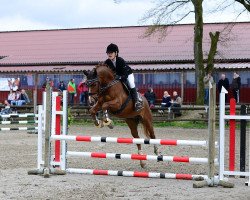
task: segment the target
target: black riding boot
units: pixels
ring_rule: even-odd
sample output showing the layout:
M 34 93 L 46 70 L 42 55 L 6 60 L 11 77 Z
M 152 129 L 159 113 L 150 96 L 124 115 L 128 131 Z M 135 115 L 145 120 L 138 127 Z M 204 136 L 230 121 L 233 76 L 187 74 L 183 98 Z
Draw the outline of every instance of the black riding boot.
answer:
M 138 111 L 142 109 L 143 108 L 142 101 L 139 100 L 139 98 L 138 94 L 136 90 L 136 88 L 132 88 L 130 91 L 131 93 L 132 99 L 135 105 L 134 106 L 135 111 Z

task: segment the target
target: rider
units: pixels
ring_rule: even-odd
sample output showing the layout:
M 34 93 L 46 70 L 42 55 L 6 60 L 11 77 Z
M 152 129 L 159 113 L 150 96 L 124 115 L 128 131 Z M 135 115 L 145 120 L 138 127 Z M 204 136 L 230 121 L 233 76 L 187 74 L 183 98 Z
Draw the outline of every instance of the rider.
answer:
M 111 44 L 107 46 L 106 52 L 108 56 L 108 58 L 105 62 L 109 67 L 110 68 L 118 75 L 120 80 L 124 82 L 125 82 L 127 79 L 130 90 L 131 95 L 133 100 L 135 104 L 135 111 L 140 111 L 138 110 L 142 109 L 142 103 L 139 99 L 139 97 L 136 90 L 134 80 L 134 75 L 131 68 L 127 65 L 124 59 L 118 56 L 119 50 L 117 45 L 112 43 Z

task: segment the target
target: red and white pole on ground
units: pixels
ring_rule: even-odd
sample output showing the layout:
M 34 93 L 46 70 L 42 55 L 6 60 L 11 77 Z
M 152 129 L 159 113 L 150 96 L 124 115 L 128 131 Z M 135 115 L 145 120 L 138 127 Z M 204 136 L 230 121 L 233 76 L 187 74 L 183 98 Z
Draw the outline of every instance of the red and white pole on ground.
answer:
M 130 171 L 125 171 L 107 170 L 89 169 L 82 169 L 72 168 L 68 168 L 66 171 L 70 173 L 88 174 L 91 175 L 99 175 L 116 176 L 133 177 L 150 178 L 154 178 L 173 179 L 192 180 L 198 178 L 198 177 L 202 177 L 206 179 L 208 177 L 205 175 L 201 175 L 183 174 L 163 173 L 151 172 Z
M 231 171 L 235 171 L 235 136 L 236 124 L 236 120 L 234 119 L 230 119 L 229 124 L 230 131 L 229 142 L 229 170 Z M 230 101 L 230 116 L 235 115 L 236 105 L 236 100 L 233 98 L 231 98 Z

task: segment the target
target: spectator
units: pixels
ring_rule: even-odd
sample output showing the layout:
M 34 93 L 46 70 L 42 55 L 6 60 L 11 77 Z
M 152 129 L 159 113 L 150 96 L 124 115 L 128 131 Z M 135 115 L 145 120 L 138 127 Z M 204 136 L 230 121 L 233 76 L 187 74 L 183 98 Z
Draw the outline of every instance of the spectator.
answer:
M 209 81 L 211 84 L 214 83 L 213 76 L 212 78 L 211 72 L 208 72 L 206 76 L 205 76 L 203 80 L 204 84 L 204 89 L 205 87 L 204 92 L 204 103 L 205 105 L 209 105 Z
M 21 95 L 21 93 L 19 89 L 18 88 L 16 92 L 16 96 L 15 100 L 19 100 Z
M 7 102 L 11 105 L 12 105 L 16 98 L 16 93 L 11 89 L 9 94 L 8 95 Z
M 13 112 L 11 108 L 10 109 L 10 105 L 8 101 L 6 99 L 4 102 L 5 107 L 1 109 L 0 116 L 2 119 L 3 120 L 4 120 L 1 115 L 5 115 L 10 114 Z
M 164 93 L 161 104 L 161 107 L 167 107 L 167 108 L 171 106 L 171 97 L 167 91 L 164 91 Z
M 8 100 L 4 100 L 4 103 L 5 107 L 10 107 L 10 102 L 9 104 Z
M 16 100 L 16 105 L 20 106 L 30 103 L 30 100 L 25 90 L 23 89 L 22 89 L 20 94 L 20 98 L 19 96 L 18 100 Z
M 54 84 L 52 80 L 51 81 L 49 77 L 48 76 L 42 86 L 42 87 L 45 91 L 48 83 L 53 90 L 53 88 Z
M 77 88 L 80 95 L 79 97 L 79 101 L 81 105 L 84 104 L 86 106 L 88 106 L 88 88 L 85 82 L 86 82 L 86 78 L 83 78 L 81 82 L 79 84 Z
M 11 103 L 9 104 L 14 105 L 18 105 L 18 101 L 20 97 L 21 93 L 20 95 L 20 92 L 18 88 L 16 92 L 14 91 L 13 90 L 12 97 L 13 98 L 15 99 L 11 100 Z
M 232 89 L 233 95 L 236 101 L 236 103 L 239 103 L 240 87 L 241 87 L 241 79 L 238 73 L 236 72 L 234 72 L 232 83 Z
M 76 86 L 74 80 L 75 79 L 70 79 L 69 83 L 68 84 L 67 90 L 69 94 L 69 102 L 71 106 L 74 104 L 74 97 L 77 96 L 76 91 Z
M 182 100 L 180 96 L 178 95 L 177 91 L 174 91 L 173 94 L 172 106 L 171 104 L 172 108 L 181 108 Z M 173 109 L 173 114 L 174 112 L 175 116 L 180 116 L 182 115 L 180 109 Z
M 229 81 L 226 77 L 224 73 L 222 73 L 221 76 L 221 78 L 218 83 L 218 89 L 219 93 L 221 93 L 222 85 L 228 92 L 229 90 Z M 225 103 L 226 103 L 228 98 L 228 94 L 226 94 L 225 97 Z
M 166 107 L 164 108 L 169 108 L 171 105 L 171 97 L 167 91 L 164 91 L 163 98 L 162 97 L 161 107 L 163 108 Z M 162 110 L 158 110 L 158 112 L 163 114 L 164 111 Z
M 61 92 L 63 92 L 63 90 L 66 90 L 66 87 L 63 81 L 60 81 L 60 83 L 58 87 L 58 90 Z
M 153 88 L 149 87 L 151 88 L 148 88 L 148 90 L 144 95 L 148 102 L 148 105 L 151 107 L 149 108 L 153 108 L 155 105 L 155 98 L 156 100 L 155 94 Z

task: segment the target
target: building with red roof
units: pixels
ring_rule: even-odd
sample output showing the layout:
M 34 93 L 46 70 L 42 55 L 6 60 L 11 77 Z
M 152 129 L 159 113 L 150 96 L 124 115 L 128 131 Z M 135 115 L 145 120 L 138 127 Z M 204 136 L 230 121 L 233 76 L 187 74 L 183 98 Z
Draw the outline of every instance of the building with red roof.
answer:
M 92 69 L 97 64 L 103 61 L 107 58 L 105 51 L 108 44 L 115 43 L 119 46 L 120 51 L 119 55 L 124 58 L 133 69 L 136 76 L 136 85 L 142 93 L 151 85 L 160 100 L 164 90 L 168 90 L 171 94 L 173 90 L 177 90 L 183 97 L 185 103 L 193 103 L 195 100 L 195 93 L 196 89 L 194 67 L 193 38 L 194 24 L 186 24 L 184 25 L 176 25 L 167 27 L 167 35 L 162 39 L 162 35 L 156 34 L 150 37 L 144 37 L 147 26 L 120 27 L 104 28 L 88 28 L 53 30 L 24 31 L 0 32 L 0 78 L 12 78 L 21 77 L 21 87 L 29 89 L 36 87 L 40 89 L 47 76 L 54 81 L 55 88 L 62 80 L 66 82 L 73 78 L 78 82 L 82 79 L 82 70 Z M 209 32 L 221 31 L 221 40 L 218 45 L 218 52 L 215 58 L 215 70 L 214 77 L 217 82 L 221 72 L 225 72 L 231 84 L 233 75 L 233 71 L 239 71 L 242 81 L 241 102 L 245 102 L 250 103 L 250 98 L 248 94 L 250 86 L 250 41 L 249 37 L 250 33 L 250 23 L 246 22 L 239 23 L 228 23 L 204 24 L 204 59 L 206 59 L 210 46 Z M 3 93 L 2 98 L 0 94 L 0 99 L 6 98 Z

